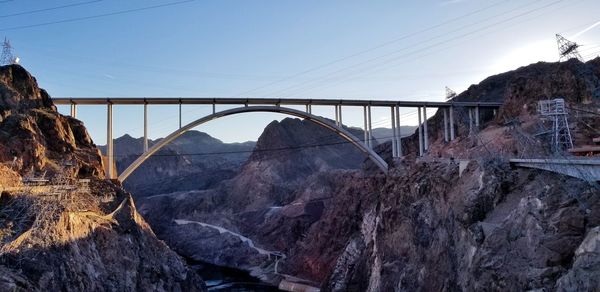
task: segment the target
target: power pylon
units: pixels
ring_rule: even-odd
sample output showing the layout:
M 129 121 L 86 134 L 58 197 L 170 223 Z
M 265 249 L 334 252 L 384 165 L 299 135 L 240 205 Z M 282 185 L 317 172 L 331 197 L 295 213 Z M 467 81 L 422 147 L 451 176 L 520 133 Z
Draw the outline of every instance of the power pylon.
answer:
M 448 100 L 453 98 L 457 96 L 457 93 L 448 87 L 447 86 L 445 87 L 446 93 L 446 99 Z
M 565 101 L 561 97 L 553 100 L 544 100 L 538 101 L 538 111 L 543 121 L 548 121 L 552 123 L 552 130 L 548 131 L 552 136 L 551 140 L 552 142 L 552 148 L 555 153 L 558 153 L 565 149 L 569 149 L 573 148 L 572 136 L 571 135 L 568 123 L 568 114 L 566 110 Z
M 559 54 L 559 62 L 564 60 L 568 60 L 574 58 L 575 58 L 583 62 L 583 58 L 581 56 L 578 51 L 579 45 L 576 43 L 568 40 L 559 34 L 556 34 L 558 48 Z
M 0 56 L 0 65 L 9 65 L 18 63 L 19 59 L 13 55 L 13 49 L 11 45 L 9 40 L 5 38 L 2 47 L 2 53 Z

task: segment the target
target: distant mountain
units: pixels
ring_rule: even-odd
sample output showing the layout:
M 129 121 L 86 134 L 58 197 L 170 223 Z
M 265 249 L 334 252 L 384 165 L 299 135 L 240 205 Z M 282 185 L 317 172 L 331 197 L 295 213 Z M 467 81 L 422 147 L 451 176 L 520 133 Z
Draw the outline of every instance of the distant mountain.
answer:
M 392 140 L 393 134 L 392 129 L 388 128 L 374 128 L 376 129 L 372 129 L 372 134 L 375 139 L 377 139 L 380 144 L 390 141 Z M 401 125 L 400 130 L 401 137 L 404 137 L 409 136 L 413 134 L 417 128 L 417 126 L 402 126 Z
M 246 161 L 255 145 L 255 142 L 234 143 L 225 143 L 205 133 L 197 131 L 189 131 L 184 134 L 160 150 L 143 163 L 124 183 L 125 188 L 137 197 L 149 196 L 167 192 L 192 190 L 209 188 L 221 181 L 233 177 L 239 170 L 242 164 Z M 118 171 L 121 172 L 143 153 L 143 138 L 134 138 L 127 134 L 114 140 L 114 153 Z M 149 140 L 150 148 L 161 140 Z M 100 146 L 101 151 L 105 153 L 106 146 Z

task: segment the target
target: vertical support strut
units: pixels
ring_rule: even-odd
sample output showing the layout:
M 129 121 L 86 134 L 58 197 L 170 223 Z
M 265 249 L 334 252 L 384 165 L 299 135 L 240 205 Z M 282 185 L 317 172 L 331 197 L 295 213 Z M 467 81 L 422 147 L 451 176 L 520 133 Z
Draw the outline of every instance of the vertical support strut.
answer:
M 148 105 L 145 101 L 144 106 L 144 129 L 143 148 L 143 153 L 147 152 L 148 150 L 148 115 L 147 111 L 148 109 Z
M 446 108 L 442 108 L 443 112 L 444 133 L 444 141 L 447 142 L 448 142 L 449 137 L 448 128 L 448 109 Z
M 305 111 L 306 113 L 310 113 L 309 108 L 309 104 L 306 104 L 305 107 Z
M 216 105 L 213 101 L 212 108 L 212 113 L 215 114 L 216 112 Z
M 367 113 L 367 106 L 363 106 L 364 120 L 364 142 L 367 147 L 369 146 L 368 139 L 368 123 L 367 118 L 368 120 Z
M 450 106 L 449 110 L 450 130 L 450 141 L 453 141 L 455 138 L 454 118 L 454 110 L 453 106 Z
M 469 126 L 469 134 L 467 135 L 471 136 L 473 131 L 473 111 L 471 107 L 468 107 Z
M 114 179 L 113 166 L 113 150 L 114 152 L 113 145 L 113 138 L 112 134 L 113 126 L 112 104 L 108 102 L 107 107 L 107 152 L 106 150 L 107 160 L 106 173 L 109 179 Z
M 423 156 L 424 149 L 423 146 L 423 130 L 421 112 L 421 107 L 417 107 L 418 113 L 418 128 L 419 152 L 419 156 Z
M 338 127 L 340 126 L 339 115 L 339 109 L 338 105 L 333 106 L 335 107 L 335 122 Z
M 373 148 L 373 144 L 372 127 L 371 110 L 371 106 L 369 105 L 367 106 L 368 110 L 368 135 L 369 147 L 372 148 Z
M 397 130 L 396 138 L 397 136 L 396 144 L 397 148 L 396 153 L 397 151 L 397 156 L 400 157 L 403 155 L 402 152 L 402 143 L 401 137 L 402 139 L 402 133 L 400 125 L 400 117 L 399 106 L 395 106 L 396 126 L 396 132 Z
M 71 103 L 70 110 L 70 116 L 74 118 L 76 118 L 77 114 L 77 105 L 75 103 Z
M 475 126 L 477 131 L 479 130 L 480 122 L 479 106 L 476 106 L 475 109 Z
M 341 128 L 343 124 L 342 117 L 342 107 L 343 106 L 339 105 L 339 109 L 338 113 L 339 117 L 339 125 Z
M 428 125 L 427 112 L 427 108 L 424 104 L 423 109 L 423 114 L 424 118 L 423 125 L 424 132 L 423 130 L 424 150 L 427 151 L 428 149 L 429 144 L 428 141 L 428 130 L 427 123 Z
M 182 127 L 182 104 L 180 99 L 179 104 L 179 129 L 183 128 Z
M 392 138 L 392 156 L 393 158 L 398 157 L 397 152 L 396 142 L 397 144 L 396 130 L 396 121 L 395 108 L 394 106 L 390 107 L 391 113 L 391 118 Z

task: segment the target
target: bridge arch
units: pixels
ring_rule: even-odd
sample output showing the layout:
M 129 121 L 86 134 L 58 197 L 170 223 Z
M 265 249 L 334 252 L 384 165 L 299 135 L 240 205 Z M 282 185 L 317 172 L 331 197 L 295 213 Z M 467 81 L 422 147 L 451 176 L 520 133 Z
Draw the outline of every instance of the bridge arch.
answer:
M 368 156 L 384 173 L 388 173 L 388 165 L 381 157 L 350 132 L 322 117 L 305 112 L 289 108 L 277 106 L 244 106 L 218 112 L 198 119 L 182 127 L 169 135 L 158 143 L 154 145 L 139 157 L 119 175 L 118 180 L 122 182 L 147 159 L 159 150 L 186 132 L 200 125 L 216 119 L 235 114 L 253 112 L 269 112 L 280 113 L 303 118 L 327 129 L 335 133 L 352 144 L 362 152 Z

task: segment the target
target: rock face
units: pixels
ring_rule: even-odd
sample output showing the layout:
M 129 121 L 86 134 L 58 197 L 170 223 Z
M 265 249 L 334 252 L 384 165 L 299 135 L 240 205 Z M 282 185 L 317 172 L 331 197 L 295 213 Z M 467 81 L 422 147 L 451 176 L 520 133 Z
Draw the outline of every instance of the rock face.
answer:
M 0 161 L 11 165 L 12 169 L 23 175 L 32 171 L 37 172 L 46 171 L 52 173 L 68 171 L 71 176 L 93 176 L 100 177 L 104 176 L 99 152 L 93 143 L 82 123 L 77 120 L 59 115 L 46 92 L 38 88 L 36 81 L 25 69 L 17 65 L 0 67 L 0 120 L 2 127 L 0 134 Z
M 81 121 L 59 115 L 46 92 L 38 88 L 34 78 L 19 65 L 0 66 L 0 175 L 0 272 L 0 291 L 200 291 L 205 290 L 203 281 L 186 266 L 182 259 L 160 241 L 138 213 L 129 194 L 111 182 L 105 181 L 100 153 L 93 143 Z M 48 185 L 20 188 L 21 178 L 26 176 L 49 179 Z M 84 178 L 90 181 L 85 183 L 77 181 Z

